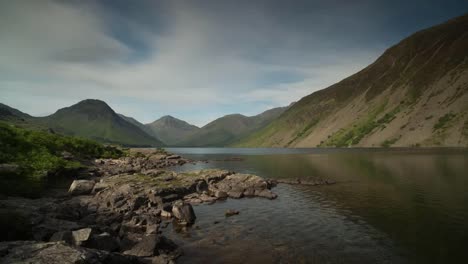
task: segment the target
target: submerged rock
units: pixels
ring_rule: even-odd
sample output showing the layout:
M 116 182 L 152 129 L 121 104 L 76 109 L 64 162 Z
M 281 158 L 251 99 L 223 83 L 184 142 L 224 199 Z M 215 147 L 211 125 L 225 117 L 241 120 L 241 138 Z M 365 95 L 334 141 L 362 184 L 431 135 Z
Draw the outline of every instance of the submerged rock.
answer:
M 191 205 L 180 200 L 175 202 L 172 208 L 172 213 L 176 219 L 178 219 L 179 223 L 183 224 L 190 225 L 194 223 L 196 218 L 194 211 Z
M 177 247 L 173 242 L 165 238 L 165 237 L 154 234 L 150 234 L 145 236 L 135 245 L 130 249 L 124 252 L 123 254 L 136 256 L 141 257 L 150 257 L 173 252 Z
M 225 212 L 225 216 L 228 217 L 232 216 L 240 214 L 239 213 L 239 211 L 231 209 L 229 209 Z

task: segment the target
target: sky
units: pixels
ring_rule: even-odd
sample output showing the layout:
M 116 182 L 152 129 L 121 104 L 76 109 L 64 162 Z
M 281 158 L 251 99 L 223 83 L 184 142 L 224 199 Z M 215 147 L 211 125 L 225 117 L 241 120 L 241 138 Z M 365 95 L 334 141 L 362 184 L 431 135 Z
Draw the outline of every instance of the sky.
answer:
M 231 1 L 217 0 L 136 0 L 132 1 L 120 0 L 83 1 L 73 0 L 0 0 L 0 102 L 35 116 L 49 115 L 59 109 L 89 98 L 104 100 L 116 111 L 145 123 L 151 122 L 164 115 L 171 115 L 196 125 L 202 126 L 223 115 L 235 113 L 254 115 L 271 108 L 288 105 L 313 92 L 327 87 L 358 71 L 374 61 L 388 48 L 414 32 L 468 12 L 468 1 L 447 0 L 429 1 L 330 0 L 326 1 L 240 0 Z

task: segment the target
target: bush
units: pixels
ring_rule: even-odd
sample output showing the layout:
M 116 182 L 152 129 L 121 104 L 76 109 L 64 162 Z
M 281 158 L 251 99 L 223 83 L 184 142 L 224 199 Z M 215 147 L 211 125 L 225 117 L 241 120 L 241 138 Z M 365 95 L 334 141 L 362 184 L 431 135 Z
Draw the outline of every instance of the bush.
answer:
M 0 163 L 14 163 L 19 165 L 22 170 L 26 170 L 39 175 L 49 172 L 53 172 L 64 169 L 75 169 L 83 166 L 78 160 L 94 158 L 116 158 L 122 156 L 123 152 L 119 149 L 111 146 L 105 146 L 99 143 L 86 139 L 59 135 L 37 130 L 28 130 L 0 122 Z M 61 154 L 65 151 L 71 153 L 74 157 L 74 161 L 64 159 Z

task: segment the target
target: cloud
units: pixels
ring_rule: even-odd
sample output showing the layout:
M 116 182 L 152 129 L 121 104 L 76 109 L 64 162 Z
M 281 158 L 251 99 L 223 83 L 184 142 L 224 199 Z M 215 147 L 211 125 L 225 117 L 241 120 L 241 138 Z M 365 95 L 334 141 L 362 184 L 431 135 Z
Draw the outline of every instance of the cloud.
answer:
M 361 1 L 354 5 L 343 3 L 324 4 L 320 1 L 305 1 L 287 5 L 280 1 L 137 1 L 97 1 L 31 0 L 27 1 L 3 1 L 0 5 L 0 89 L 0 100 L 6 103 L 32 114 L 52 113 L 59 108 L 86 98 L 99 98 L 105 100 L 116 110 L 145 122 L 149 122 L 165 114 L 172 114 L 197 124 L 202 125 L 221 115 L 236 112 L 255 115 L 266 107 L 286 105 L 312 92 L 337 82 L 373 61 L 388 43 L 381 43 L 379 36 L 384 34 L 380 24 L 368 22 L 381 14 L 372 14 L 378 7 L 373 2 Z

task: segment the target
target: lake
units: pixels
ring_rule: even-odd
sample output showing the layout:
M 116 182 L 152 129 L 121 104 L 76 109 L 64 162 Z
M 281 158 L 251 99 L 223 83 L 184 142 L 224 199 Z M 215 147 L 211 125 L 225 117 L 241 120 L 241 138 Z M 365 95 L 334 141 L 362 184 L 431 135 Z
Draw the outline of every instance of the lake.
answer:
M 464 149 L 240 149 L 218 148 L 168 148 L 169 151 L 194 160 L 209 161 L 185 165 L 174 170 L 183 171 L 210 168 L 222 168 L 238 172 L 255 174 L 267 178 L 332 179 L 338 184 L 323 186 L 309 186 L 280 184 L 272 190 L 280 196 L 275 201 L 258 198 L 232 199 L 210 205 L 193 206 L 198 219 L 193 227 L 182 231 L 170 226 L 164 232 L 184 249 L 185 254 L 178 261 L 182 263 L 460 263 L 468 258 L 468 168 L 468 151 Z M 240 210 L 240 214 L 226 219 L 224 212 L 228 209 Z

